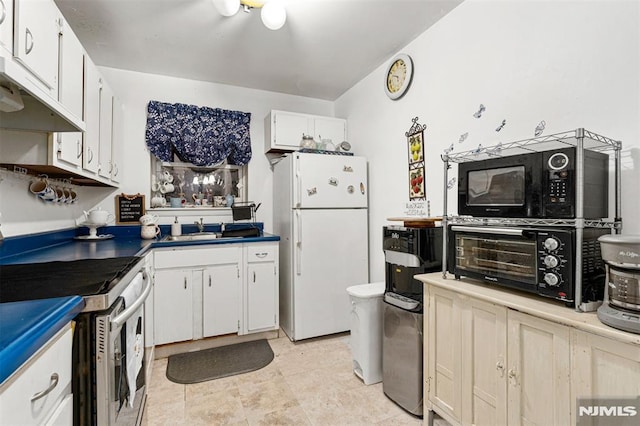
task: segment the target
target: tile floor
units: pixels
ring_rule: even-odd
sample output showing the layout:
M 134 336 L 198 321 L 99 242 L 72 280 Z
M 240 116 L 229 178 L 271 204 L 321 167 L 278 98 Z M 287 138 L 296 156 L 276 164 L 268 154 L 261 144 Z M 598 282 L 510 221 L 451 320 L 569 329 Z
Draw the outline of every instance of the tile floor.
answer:
M 293 343 L 281 332 L 281 337 L 268 340 L 274 352 L 274 360 L 267 366 L 257 371 L 196 384 L 184 385 L 173 383 L 166 378 L 167 358 L 155 360 L 153 367 L 143 425 L 386 425 L 421 425 L 423 420 L 411 416 L 393 403 L 383 393 L 381 383 L 366 386 L 353 374 L 348 333 Z

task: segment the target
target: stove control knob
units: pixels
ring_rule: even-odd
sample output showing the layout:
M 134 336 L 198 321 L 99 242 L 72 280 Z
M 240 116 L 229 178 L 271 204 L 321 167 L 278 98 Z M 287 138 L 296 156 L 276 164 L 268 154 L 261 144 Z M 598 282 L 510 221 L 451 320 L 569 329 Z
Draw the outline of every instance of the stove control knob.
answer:
M 550 286 L 557 286 L 559 283 L 559 276 L 553 273 L 546 273 L 544 276 L 544 281 Z
M 547 238 L 544 242 L 544 246 L 548 251 L 552 251 L 556 250 L 559 246 L 559 243 L 557 239 L 550 237 L 551 238 Z
M 559 265 L 559 261 L 557 257 L 552 255 L 546 255 L 544 259 L 544 264 L 545 264 L 547 268 L 554 268 Z

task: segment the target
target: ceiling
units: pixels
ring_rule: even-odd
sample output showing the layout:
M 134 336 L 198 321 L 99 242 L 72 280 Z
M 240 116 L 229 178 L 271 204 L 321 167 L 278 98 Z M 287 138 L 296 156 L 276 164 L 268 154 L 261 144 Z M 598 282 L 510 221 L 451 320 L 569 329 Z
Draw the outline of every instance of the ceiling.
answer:
M 232 85 L 328 100 L 334 100 L 462 2 L 462 0 L 282 0 L 287 11 L 287 21 L 282 29 L 275 31 L 267 29 L 260 20 L 260 11 L 255 9 L 248 13 L 240 11 L 233 17 L 223 17 L 217 12 L 211 0 L 54 0 L 96 65 Z

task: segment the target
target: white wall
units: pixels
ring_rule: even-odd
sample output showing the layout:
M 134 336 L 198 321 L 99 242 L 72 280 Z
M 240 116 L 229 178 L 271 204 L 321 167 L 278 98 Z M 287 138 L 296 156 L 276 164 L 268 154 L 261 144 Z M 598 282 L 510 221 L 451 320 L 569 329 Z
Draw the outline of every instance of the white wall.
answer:
M 333 102 L 244 88 L 101 67 L 100 70 L 124 106 L 123 141 L 123 155 L 121 167 L 121 188 L 115 189 L 77 187 L 80 196 L 78 204 L 71 206 L 48 205 L 36 199 L 27 190 L 30 178 L 16 176 L 12 173 L 0 172 L 0 210 L 3 214 L 1 221 L 3 236 L 10 236 L 66 228 L 75 226 L 75 219 L 82 216 L 82 212 L 98 206 L 114 213 L 116 195 L 122 193 L 137 193 L 150 194 L 150 156 L 145 143 L 146 108 L 149 101 L 154 100 L 171 103 L 182 103 L 247 112 L 252 114 L 250 127 L 253 155 L 248 168 L 248 199 L 262 204 L 257 213 L 257 220 L 265 222 L 265 230 L 272 230 L 272 175 L 267 157 L 264 153 L 264 119 L 271 109 L 277 109 L 329 116 L 333 116 Z M 231 220 L 229 216 L 221 218 L 205 215 L 205 221 Z M 203 216 L 201 212 L 183 210 L 185 214 Z M 166 213 L 172 217 L 165 218 L 162 223 L 172 223 L 173 213 Z M 192 223 L 192 217 L 184 217 L 181 223 Z M 149 208 L 149 195 L 145 201 Z M 42 134 L 32 136 L 40 138 Z
M 467 0 L 411 43 L 400 50 L 413 58 L 415 70 L 412 85 L 406 95 L 398 101 L 388 100 L 383 89 L 386 63 L 366 77 L 335 102 L 335 115 L 348 119 L 350 141 L 364 141 L 362 153 L 369 158 L 370 190 L 370 242 L 371 282 L 384 279 L 381 229 L 388 217 L 401 216 L 408 200 L 406 131 L 410 128 L 412 118 L 418 116 L 420 123 L 428 125 L 425 132 L 427 197 L 431 204 L 431 215 L 441 215 L 443 206 L 443 166 L 439 155 L 453 142 L 457 151 L 533 137 L 535 127 L 542 120 L 546 121 L 545 134 L 558 133 L 582 127 L 622 142 L 622 211 L 625 233 L 640 234 L 640 199 L 637 195 L 640 175 L 640 1 L 499 1 Z M 454 189 L 449 192 L 449 213 L 457 213 Z M 480 120 L 472 116 L 482 102 L 487 108 Z M 499 134 L 494 131 L 504 118 L 508 122 Z M 459 145 L 459 136 L 469 132 L 467 140 Z M 454 168 L 448 176 L 456 176 Z

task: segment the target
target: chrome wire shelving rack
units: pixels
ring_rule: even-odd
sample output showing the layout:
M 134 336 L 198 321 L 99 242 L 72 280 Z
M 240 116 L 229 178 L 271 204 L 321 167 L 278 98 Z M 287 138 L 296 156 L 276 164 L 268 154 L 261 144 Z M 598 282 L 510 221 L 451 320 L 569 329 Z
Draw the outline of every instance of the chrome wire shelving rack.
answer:
M 456 153 L 446 153 L 441 155 L 444 165 L 444 185 L 442 226 L 446 233 L 449 224 L 459 224 L 487 226 L 525 226 L 538 225 L 576 228 L 576 247 L 581 247 L 583 243 L 583 228 L 608 228 L 619 234 L 622 228 L 621 207 L 621 142 L 595 133 L 582 128 L 576 130 L 494 145 Z M 576 146 L 576 219 L 548 219 L 453 216 L 448 216 L 448 175 L 452 163 L 462 163 L 556 149 Z M 584 150 L 614 153 L 614 184 L 615 188 L 614 215 L 612 220 L 587 220 L 583 218 L 584 204 Z M 582 250 L 576 250 L 576 268 L 574 272 L 575 286 L 575 308 L 579 313 L 587 310 L 582 302 Z M 445 234 L 443 241 L 443 277 L 446 278 L 447 270 L 447 239 Z

